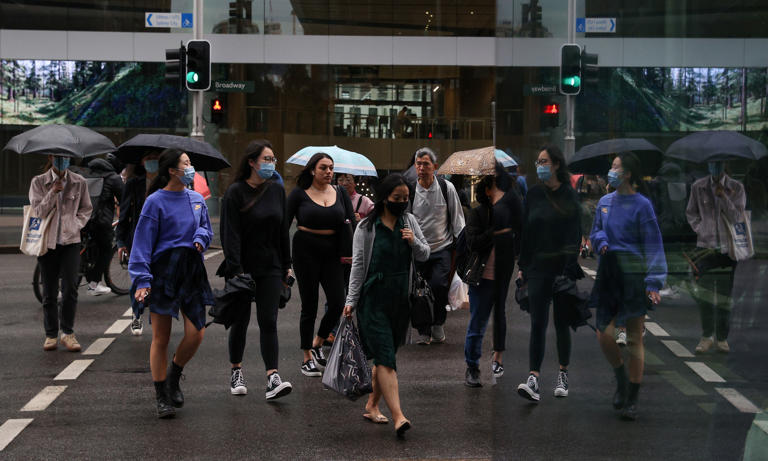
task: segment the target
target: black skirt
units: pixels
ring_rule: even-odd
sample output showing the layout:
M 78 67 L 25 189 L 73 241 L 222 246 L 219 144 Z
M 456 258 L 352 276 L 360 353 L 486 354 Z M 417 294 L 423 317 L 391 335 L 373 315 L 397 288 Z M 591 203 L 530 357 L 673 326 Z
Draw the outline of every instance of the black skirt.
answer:
M 645 316 L 648 310 L 653 310 L 653 305 L 647 297 L 645 280 L 647 273 L 645 262 L 635 254 L 610 251 L 600 257 L 598 269 L 590 301 L 597 307 L 596 321 L 598 330 L 603 331 L 615 318 L 615 326 L 625 326 L 628 319 Z

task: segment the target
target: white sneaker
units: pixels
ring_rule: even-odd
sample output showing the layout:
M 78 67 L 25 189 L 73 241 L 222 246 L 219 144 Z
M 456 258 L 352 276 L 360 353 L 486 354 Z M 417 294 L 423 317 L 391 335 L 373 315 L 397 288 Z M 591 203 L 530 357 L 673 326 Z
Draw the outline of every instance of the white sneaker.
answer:
M 133 313 L 133 318 L 130 327 L 132 335 L 137 336 L 142 335 L 143 331 L 143 323 L 141 317 L 137 317 Z
M 246 382 L 241 368 L 231 368 L 231 386 L 230 390 L 232 395 L 246 395 L 247 391 Z
M 627 344 L 627 335 L 625 330 L 617 329 L 616 330 L 616 343 L 620 346 L 626 346 Z
M 98 296 L 104 294 L 108 294 L 113 291 L 102 282 L 98 282 L 98 284 L 95 282 L 88 282 L 88 294 L 92 296 Z
M 558 371 L 558 376 L 556 386 L 554 390 L 554 397 L 568 397 L 568 375 L 567 371 L 563 371 L 562 369 Z

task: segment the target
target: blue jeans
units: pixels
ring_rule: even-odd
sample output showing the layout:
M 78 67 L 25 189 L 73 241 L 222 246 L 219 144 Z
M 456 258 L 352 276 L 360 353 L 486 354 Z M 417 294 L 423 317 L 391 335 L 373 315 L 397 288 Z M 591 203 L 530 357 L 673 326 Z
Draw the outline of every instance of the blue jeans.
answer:
M 494 351 L 500 352 L 505 350 L 506 322 L 506 299 L 508 291 L 508 282 L 499 288 L 494 280 L 481 279 L 479 286 L 469 286 L 470 321 L 468 325 L 465 343 L 465 359 L 468 366 L 475 368 L 479 367 L 479 361 L 482 355 L 482 345 L 485 331 L 492 312 L 494 313 L 493 347 Z

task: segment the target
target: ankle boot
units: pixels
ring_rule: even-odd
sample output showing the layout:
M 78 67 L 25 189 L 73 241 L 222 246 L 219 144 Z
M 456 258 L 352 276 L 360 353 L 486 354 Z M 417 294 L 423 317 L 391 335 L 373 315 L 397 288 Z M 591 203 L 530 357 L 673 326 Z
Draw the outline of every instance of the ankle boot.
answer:
M 180 409 L 184 403 L 184 397 L 180 388 L 180 384 L 179 382 L 182 376 L 183 368 L 172 361 L 171 365 L 167 374 L 168 392 L 170 400 L 173 406 Z
M 617 389 L 613 398 L 613 407 L 618 410 L 623 408 L 627 399 L 627 387 L 628 381 L 624 365 L 614 368 L 615 377 L 616 375 Z
M 629 391 L 627 399 L 621 415 L 622 419 L 630 421 L 635 421 L 637 418 L 637 411 L 636 406 L 638 398 L 640 383 L 633 383 L 629 382 Z
M 175 417 L 175 410 L 170 401 L 166 385 L 166 381 L 156 381 L 154 383 L 156 391 L 157 417 L 162 419 Z

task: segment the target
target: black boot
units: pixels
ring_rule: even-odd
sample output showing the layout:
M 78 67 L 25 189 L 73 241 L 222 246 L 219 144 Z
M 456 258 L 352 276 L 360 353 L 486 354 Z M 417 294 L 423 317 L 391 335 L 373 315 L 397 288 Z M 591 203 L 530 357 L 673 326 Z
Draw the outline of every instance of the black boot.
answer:
M 183 368 L 172 361 L 170 368 L 169 368 L 167 380 L 168 386 L 168 392 L 170 400 L 173 406 L 180 409 L 184 403 L 184 397 L 182 391 L 181 391 L 179 382 L 182 375 Z
M 166 381 L 154 381 L 156 392 L 157 412 L 158 418 L 164 419 L 169 418 L 173 418 L 175 415 L 175 408 L 171 405 L 166 385 Z
M 628 381 L 624 365 L 614 368 L 617 384 L 617 389 L 614 395 L 613 400 L 613 404 L 614 408 L 618 410 L 623 408 L 627 399 L 627 389 Z
M 622 419 L 630 421 L 635 421 L 637 418 L 637 413 L 636 406 L 638 398 L 640 383 L 633 383 L 629 382 L 629 391 L 627 399 L 621 415 Z

